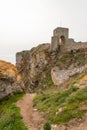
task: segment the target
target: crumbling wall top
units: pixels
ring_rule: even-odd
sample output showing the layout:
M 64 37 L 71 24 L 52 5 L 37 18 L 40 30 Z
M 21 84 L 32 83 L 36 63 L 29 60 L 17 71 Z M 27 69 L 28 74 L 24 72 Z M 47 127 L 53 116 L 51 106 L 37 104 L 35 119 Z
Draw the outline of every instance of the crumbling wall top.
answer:
M 53 30 L 53 36 L 59 36 L 63 35 L 67 36 L 68 39 L 69 29 L 68 28 L 58 27 L 57 28 Z

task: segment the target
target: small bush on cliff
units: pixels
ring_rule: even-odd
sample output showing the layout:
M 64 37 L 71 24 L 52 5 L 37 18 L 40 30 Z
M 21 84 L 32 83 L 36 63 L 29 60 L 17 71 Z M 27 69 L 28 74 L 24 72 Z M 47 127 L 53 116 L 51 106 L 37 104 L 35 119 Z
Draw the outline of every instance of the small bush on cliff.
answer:
M 46 122 L 48 123 L 45 123 L 44 128 L 44 130 L 51 130 L 51 126 L 50 123 Z

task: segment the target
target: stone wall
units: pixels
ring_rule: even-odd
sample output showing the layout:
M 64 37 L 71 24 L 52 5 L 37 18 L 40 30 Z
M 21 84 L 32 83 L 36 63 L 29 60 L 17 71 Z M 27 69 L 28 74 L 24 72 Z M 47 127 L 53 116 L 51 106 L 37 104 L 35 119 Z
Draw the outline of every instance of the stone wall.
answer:
M 70 44 L 70 40 L 65 46 L 65 50 L 68 51 L 75 50 L 86 49 L 87 47 L 87 42 L 71 42 Z
M 60 38 L 62 35 L 66 38 L 64 39 L 68 39 L 68 36 L 69 32 L 68 34 L 69 30 L 70 29 L 66 28 L 59 27 L 53 30 L 53 36 L 58 36 Z
M 59 40 L 57 36 L 55 36 L 51 38 L 51 50 L 53 51 L 58 50 L 58 42 Z M 55 44 L 54 45 L 54 43 L 55 43 Z
M 87 48 L 87 42 L 75 42 L 74 39 L 72 39 L 68 38 L 68 30 L 69 32 L 68 28 L 59 28 L 61 27 L 54 29 L 52 38 L 51 39 L 51 51 L 56 51 L 56 49 L 59 53 L 61 47 L 61 51 L 66 51 L 77 50 Z M 62 41 L 60 44 L 61 36 L 63 36 L 65 40 L 64 44 L 62 44 Z
M 51 38 L 51 51 L 55 51 L 59 49 L 59 45 L 60 46 L 67 43 L 68 37 L 68 30 L 69 32 L 68 28 L 63 28 L 59 27 L 61 28 L 57 28 L 53 30 L 53 36 Z M 61 37 L 65 38 L 64 39 L 64 42 L 59 42 L 63 40 L 62 39 Z

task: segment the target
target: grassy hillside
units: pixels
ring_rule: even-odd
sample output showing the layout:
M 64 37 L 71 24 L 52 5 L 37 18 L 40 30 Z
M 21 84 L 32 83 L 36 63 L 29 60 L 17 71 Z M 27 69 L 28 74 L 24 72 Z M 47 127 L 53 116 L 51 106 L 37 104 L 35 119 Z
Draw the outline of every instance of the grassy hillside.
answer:
M 15 102 L 21 98 L 22 98 L 23 94 L 16 94 L 15 96 L 8 98 L 6 98 L 2 101 L 0 101 L 0 130 L 27 130 L 27 129 L 24 124 L 22 120 L 22 117 L 20 115 L 20 111 L 18 107 L 16 107 Z
M 87 65 L 87 59 L 84 53 L 85 52 L 76 51 L 78 52 L 66 52 L 62 54 L 55 56 L 57 57 L 53 60 L 54 59 L 50 59 L 49 64 L 47 66 L 43 67 L 43 71 L 42 69 L 41 73 L 37 73 L 36 80 L 36 82 L 37 80 L 39 84 L 37 84 L 39 85 L 35 84 L 34 88 L 36 92 L 39 88 L 43 90 L 45 89 L 52 88 L 52 86 L 54 87 L 53 83 L 51 79 L 51 69 L 56 66 L 58 66 L 61 70 L 63 69 L 67 69 L 71 66 L 80 67 L 85 65 L 86 63 Z M 45 78 L 44 76 L 45 74 Z
M 87 107 L 83 108 L 85 109 L 80 109 L 80 107 L 81 107 L 87 103 L 87 83 L 86 81 L 83 88 L 78 88 L 78 84 L 81 82 L 83 81 L 81 80 L 87 81 L 86 74 L 82 73 L 84 74 L 77 75 L 79 76 L 74 77 L 74 81 L 73 82 L 69 82 L 70 88 L 66 90 L 65 87 L 64 90 L 59 92 L 59 91 L 48 92 L 46 93 L 37 95 L 34 100 L 34 105 L 39 111 L 43 111 L 44 113 L 45 118 L 49 121 L 48 122 L 56 124 L 61 124 L 65 123 L 74 118 L 82 118 L 87 111 Z M 63 86 L 64 87 L 64 83 Z M 61 85 L 60 87 L 62 87 Z

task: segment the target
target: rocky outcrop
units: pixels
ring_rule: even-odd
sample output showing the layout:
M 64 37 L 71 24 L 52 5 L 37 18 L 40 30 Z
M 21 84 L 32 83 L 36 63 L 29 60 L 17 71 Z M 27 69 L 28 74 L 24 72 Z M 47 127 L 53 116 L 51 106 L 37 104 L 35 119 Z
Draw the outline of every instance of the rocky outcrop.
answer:
M 70 77 L 74 76 L 75 75 L 83 72 L 85 68 L 86 69 L 87 68 L 87 64 L 81 67 L 76 68 L 72 66 L 68 69 L 67 70 L 63 69 L 65 70 L 61 70 L 57 67 L 52 68 L 51 72 L 51 76 L 53 81 L 56 86 L 57 86 L 63 83 L 67 80 L 71 78 Z
M 45 88 L 50 87 L 52 84 L 52 80 L 53 79 L 55 85 L 57 84 L 57 85 L 64 82 L 64 81 L 69 79 L 70 76 L 80 72 L 80 67 L 85 66 L 83 65 L 87 64 L 87 54 L 86 56 L 87 49 L 84 50 L 84 49 L 67 52 L 59 52 L 57 51 L 51 52 L 50 48 L 50 44 L 42 44 L 28 51 L 26 51 L 18 52 L 16 55 L 16 66 L 19 71 L 20 75 L 21 74 L 25 87 L 26 91 L 31 92 L 37 91 L 37 89 L 41 89 L 41 90 Z M 52 67 L 53 69 L 56 65 L 60 69 L 55 71 L 55 74 L 54 74 Z M 56 75 L 57 71 L 58 71 L 59 75 L 58 73 L 58 81 L 54 81 L 55 80 L 57 80 L 54 75 L 55 75 Z M 52 73 L 52 78 L 51 80 L 51 75 Z M 71 67 L 72 66 L 74 67 Z
M 49 52 L 50 54 L 50 45 L 48 44 L 41 44 L 43 45 L 39 45 L 39 46 L 34 48 L 29 51 L 25 51 L 17 53 L 16 56 L 16 65 L 19 71 L 19 72 L 22 76 L 26 89 L 26 91 L 32 92 L 34 89 L 36 85 L 36 88 L 38 84 L 42 77 L 45 77 L 40 75 L 44 74 L 43 75 L 45 74 L 43 73 L 46 66 L 48 66 L 50 57 Z
M 0 60 L 0 99 L 1 99 L 9 95 L 12 95 L 14 93 L 22 92 L 24 87 L 21 77 L 18 73 L 18 72 L 15 66 L 10 63 Z

